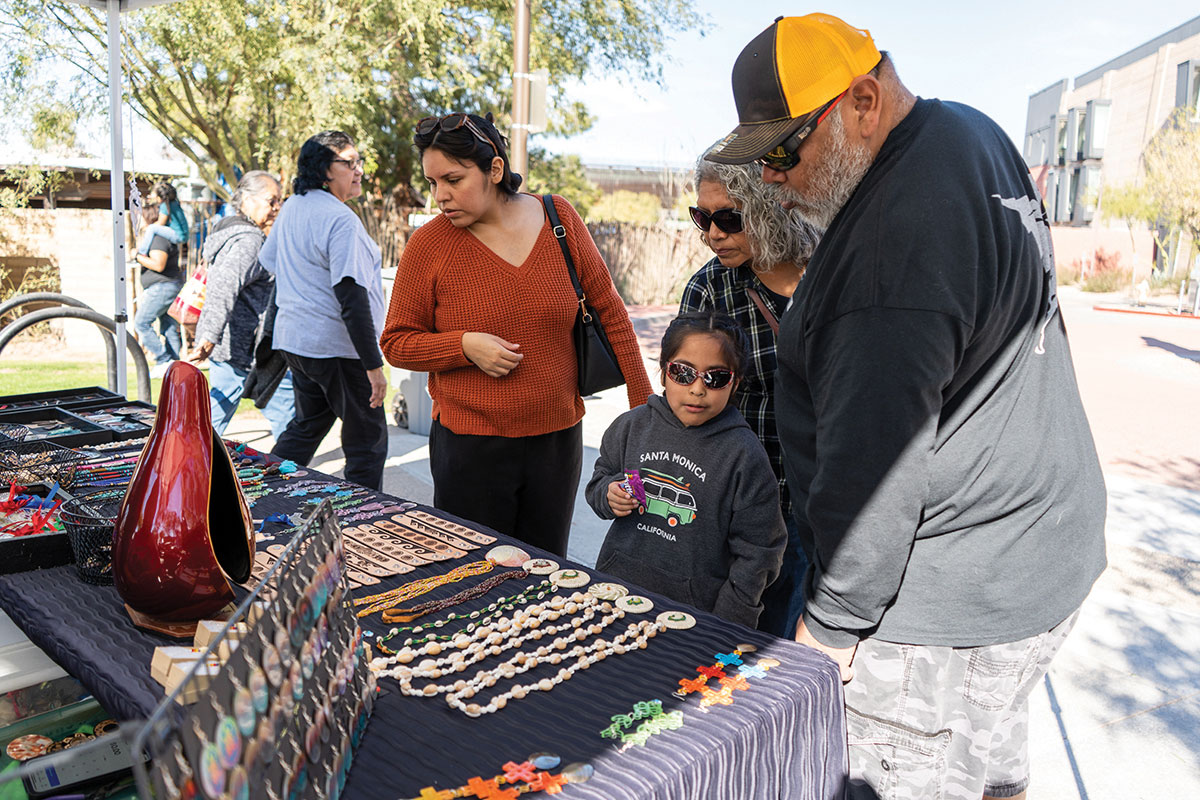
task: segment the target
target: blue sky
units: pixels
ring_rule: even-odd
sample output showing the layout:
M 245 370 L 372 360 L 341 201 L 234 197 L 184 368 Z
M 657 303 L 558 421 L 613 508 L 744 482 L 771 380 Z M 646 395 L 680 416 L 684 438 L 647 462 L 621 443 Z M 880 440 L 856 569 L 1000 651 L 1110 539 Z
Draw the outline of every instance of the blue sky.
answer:
M 556 152 L 581 154 L 585 162 L 655 165 L 691 163 L 698 153 L 737 124 L 729 81 L 732 63 L 744 45 L 780 14 L 831 13 L 871 33 L 878 47 L 891 52 L 903 81 L 918 95 L 965 102 L 987 113 L 1019 143 L 1023 137 L 1028 96 L 1065 77 L 1073 78 L 1199 15 L 1197 0 L 1096 0 L 1069 3 L 1027 0 L 932 2 L 835 1 L 813 6 L 755 0 L 697 0 L 697 9 L 709 18 L 704 30 L 678 36 L 665 47 L 672 61 L 664 71 L 664 86 L 634 83 L 625 75 L 594 76 L 572 92 L 588 104 L 597 122 L 587 133 L 564 140 L 539 136 L 532 141 Z

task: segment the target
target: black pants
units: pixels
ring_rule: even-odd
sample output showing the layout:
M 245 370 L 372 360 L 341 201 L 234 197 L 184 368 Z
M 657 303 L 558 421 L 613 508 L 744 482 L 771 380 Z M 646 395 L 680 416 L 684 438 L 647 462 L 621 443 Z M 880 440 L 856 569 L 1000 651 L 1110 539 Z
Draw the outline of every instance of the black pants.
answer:
M 339 358 L 313 358 L 282 352 L 292 372 L 295 397 L 295 416 L 272 450 L 275 455 L 307 466 L 336 419 L 342 419 L 341 442 L 346 461 L 344 476 L 346 480 L 377 490 L 382 490 L 383 471 L 388 449 L 387 423 L 383 406 L 374 409 L 369 406 L 371 386 L 360 360 Z
M 434 486 L 434 505 L 453 514 L 485 525 L 530 544 L 561 556 L 565 556 L 582 464 L 582 423 L 558 432 L 528 437 L 505 437 L 456 434 L 434 419 L 430 434 L 430 463 Z

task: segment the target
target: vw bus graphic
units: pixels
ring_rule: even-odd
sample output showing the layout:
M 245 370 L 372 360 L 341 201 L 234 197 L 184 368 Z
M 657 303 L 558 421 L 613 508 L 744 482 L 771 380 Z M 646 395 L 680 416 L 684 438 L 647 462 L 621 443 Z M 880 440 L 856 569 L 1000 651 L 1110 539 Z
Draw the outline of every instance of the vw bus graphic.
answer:
M 639 509 L 639 513 L 649 513 L 664 518 L 670 528 L 689 523 L 696 518 L 696 506 L 694 497 L 688 489 L 689 485 L 669 475 L 648 469 L 641 469 L 640 473 L 646 497 L 645 508 Z

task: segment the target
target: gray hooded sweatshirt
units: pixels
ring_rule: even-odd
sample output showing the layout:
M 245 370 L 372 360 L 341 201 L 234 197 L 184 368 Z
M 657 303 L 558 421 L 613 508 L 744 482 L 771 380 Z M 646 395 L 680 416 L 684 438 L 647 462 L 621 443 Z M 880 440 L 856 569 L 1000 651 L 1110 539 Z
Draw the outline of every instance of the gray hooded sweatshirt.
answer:
M 737 409 L 730 404 L 718 416 L 699 426 L 687 427 L 675 417 L 664 397 L 654 394 L 646 404 L 619 416 L 607 430 L 585 495 L 600 518 L 615 519 L 606 497 L 610 482 L 624 480 L 626 472 L 637 471 L 645 492 L 645 502 L 636 512 L 612 522 L 595 568 L 637 585 L 754 628 L 762 609 L 761 594 L 778 574 L 787 537 L 779 506 L 778 485 L 763 446 Z
M 258 255 L 265 240 L 263 232 L 246 217 L 235 215 L 224 219 L 214 226 L 204 244 L 202 253 L 208 265 L 205 301 L 197 326 L 196 338 L 213 342 L 215 346 L 210 358 L 214 361 L 230 363 L 244 371 L 252 367 L 256 329 L 269 301 L 275 278 L 259 264 Z

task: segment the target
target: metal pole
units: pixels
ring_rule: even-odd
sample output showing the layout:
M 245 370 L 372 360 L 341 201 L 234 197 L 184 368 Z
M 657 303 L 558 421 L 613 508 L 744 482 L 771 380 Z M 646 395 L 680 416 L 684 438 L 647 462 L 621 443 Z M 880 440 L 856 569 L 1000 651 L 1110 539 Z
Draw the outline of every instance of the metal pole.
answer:
M 512 170 L 522 176 L 528 184 L 527 161 L 527 141 L 529 117 L 530 78 L 529 74 L 530 8 L 530 0 L 515 0 L 513 99 L 511 146 L 510 162 Z
M 127 397 L 127 373 L 126 350 L 122 345 L 126 340 L 127 305 L 125 231 L 125 205 L 121 111 L 121 63 L 120 58 L 121 24 L 120 0 L 107 0 L 108 22 L 107 31 L 108 35 L 111 153 L 110 191 L 113 225 L 114 319 L 116 323 L 117 359 L 116 392 Z M 150 397 L 138 397 L 140 401 L 151 402 Z

